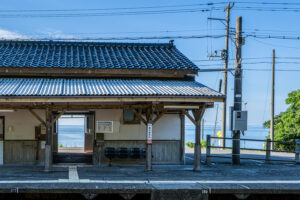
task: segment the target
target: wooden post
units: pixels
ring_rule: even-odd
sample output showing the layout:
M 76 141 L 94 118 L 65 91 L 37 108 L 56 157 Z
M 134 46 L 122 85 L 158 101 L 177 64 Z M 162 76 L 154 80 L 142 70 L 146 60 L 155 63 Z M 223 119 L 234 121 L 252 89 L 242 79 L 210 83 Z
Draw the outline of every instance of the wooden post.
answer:
M 275 87 L 274 89 L 275 85 L 275 51 L 273 48 L 272 55 L 272 81 L 271 98 L 271 112 L 270 129 L 270 138 L 273 142 L 274 140 L 274 101 Z M 274 144 L 272 141 L 271 145 L 271 149 L 274 150 Z
M 299 160 L 300 156 L 300 139 L 296 139 L 295 143 L 296 142 L 295 146 L 296 144 L 295 149 L 295 158 L 296 164 L 300 164 L 300 158 Z
M 146 129 L 146 150 L 147 148 L 146 157 L 146 171 L 152 171 L 152 113 L 153 115 L 152 107 L 151 109 L 147 109 L 146 114 L 146 122 L 147 120 Z
M 201 167 L 200 169 L 201 163 L 201 136 L 200 138 L 201 130 L 201 120 L 205 110 L 205 108 L 203 105 L 202 109 L 194 110 L 192 111 L 194 116 L 195 124 L 195 139 L 194 156 L 194 171 L 201 171 Z
M 50 171 L 52 163 L 52 129 L 53 124 L 52 123 L 52 111 L 50 107 L 47 107 L 46 110 L 46 137 L 45 154 L 45 171 Z
M 265 161 L 268 165 L 270 163 L 271 149 L 271 140 L 269 139 L 267 139 L 266 144 L 266 156 Z
M 201 140 L 204 140 L 204 127 L 205 121 L 203 117 L 202 122 L 202 127 Z
M 211 164 L 211 157 L 210 159 L 211 151 L 211 136 L 209 135 L 207 135 L 206 144 L 206 164 L 209 165 Z
M 180 161 L 181 159 L 181 164 L 183 164 L 184 166 L 185 162 L 185 116 L 182 112 L 180 115 L 180 121 L 181 125 L 180 126 L 181 130 L 180 128 L 181 138 L 181 142 L 180 149 L 181 157 Z

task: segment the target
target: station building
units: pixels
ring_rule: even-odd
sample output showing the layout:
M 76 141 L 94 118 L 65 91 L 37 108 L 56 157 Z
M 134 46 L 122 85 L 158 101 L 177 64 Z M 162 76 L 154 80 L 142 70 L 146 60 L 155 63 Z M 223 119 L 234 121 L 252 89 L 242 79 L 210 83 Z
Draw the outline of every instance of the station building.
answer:
M 120 163 L 145 163 L 147 170 L 151 170 L 152 164 L 184 164 L 185 132 L 185 117 L 189 118 L 195 125 L 195 157 L 194 170 L 200 170 L 201 145 L 200 140 L 201 119 L 206 109 L 213 107 L 214 102 L 223 102 L 223 95 L 194 80 L 198 73 L 198 67 L 179 51 L 172 42 L 166 43 L 115 43 L 60 41 L 0 41 L 0 164 L 4 165 L 15 164 L 40 164 L 45 165 L 45 170 L 51 170 L 52 163 L 77 162 L 83 161 L 100 166 L 109 162 L 105 152 L 109 148 L 116 150 L 116 154 L 111 162 Z M 80 152 L 71 148 L 67 149 L 60 146 L 59 141 L 60 135 L 59 120 L 63 118 L 77 118 L 83 118 L 83 146 Z M 128 150 L 129 156 L 120 156 L 117 151 Z M 130 156 L 130 151 L 139 151 L 138 157 Z

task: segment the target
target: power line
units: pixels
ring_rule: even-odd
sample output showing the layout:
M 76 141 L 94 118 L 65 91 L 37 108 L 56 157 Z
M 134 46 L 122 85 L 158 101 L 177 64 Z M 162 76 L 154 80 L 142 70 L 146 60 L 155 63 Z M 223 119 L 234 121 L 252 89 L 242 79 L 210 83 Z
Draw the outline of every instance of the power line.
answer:
M 111 32 L 66 32 L 60 33 L 59 31 L 59 34 L 70 35 L 99 35 L 104 34 L 102 35 L 109 34 L 129 34 L 146 33 L 170 33 L 189 32 L 195 32 L 206 31 L 206 29 L 188 29 L 186 30 L 173 30 L 155 31 L 129 31 Z M 20 33 L 21 34 L 25 36 L 25 37 L 40 36 L 47 36 L 56 33 L 50 33 L 52 32 L 46 33 L 37 33 L 31 32 L 33 33 L 24 33 L 26 34 Z M 14 36 L 15 34 L 8 33 L 6 34 L 1 34 L 0 36 Z M 220 30 L 224 30 L 224 27 L 223 29 L 219 28 L 220 29 L 211 29 L 216 31 Z
M 192 35 L 188 36 L 159 36 L 139 37 L 106 37 L 82 38 L 71 38 L 73 37 L 65 38 L 54 38 L 55 40 L 64 41 L 89 41 L 108 40 L 149 40 L 156 39 L 154 40 L 161 39 L 191 39 L 210 38 L 221 38 L 226 36 L 224 35 Z M 51 38 L 40 38 L 36 39 L 32 38 L 14 38 L 14 40 L 21 40 L 32 41 L 30 40 L 37 41 L 44 41 L 51 40 Z M 11 39 L 1 38 L 0 39 L 9 41 Z
M 146 10 L 138 11 L 127 11 L 119 12 L 121 11 L 113 12 L 104 12 L 84 13 L 66 13 L 58 14 L 60 13 L 48 14 L 0 14 L 1 19 L 2 18 L 58 18 L 65 17 L 69 18 L 74 17 L 86 17 L 107 16 L 114 16 L 135 15 L 141 15 L 162 14 L 183 13 L 204 12 L 208 12 L 212 10 L 219 10 L 222 8 L 211 7 L 213 8 L 199 8 L 181 9 L 161 10 L 150 10 L 144 11 Z
M 34 9 L 28 10 L 16 10 L 18 9 L 12 10 L 0 10 L 0 12 L 72 12 L 95 11 L 101 11 L 120 10 L 133 10 L 144 9 L 163 8 L 172 8 L 181 7 L 179 8 L 186 7 L 205 6 L 211 6 L 225 4 L 228 2 L 217 2 L 215 3 L 189 4 L 174 5 L 156 6 L 151 6 L 133 7 L 125 7 L 107 8 L 95 8 L 77 9 L 40 9 L 32 10 Z
M 205 69 L 201 68 L 200 71 L 201 72 L 218 72 L 226 70 L 222 68 L 218 69 Z M 244 69 L 246 68 L 242 69 L 242 70 L 249 71 L 273 71 L 270 69 L 258 68 L 246 69 L 248 68 Z M 300 72 L 300 69 L 277 69 L 274 71 L 290 72 Z M 229 68 L 228 71 L 234 71 L 234 68 Z
M 241 4 L 254 4 L 269 5 L 300 5 L 300 3 L 283 2 L 259 2 L 247 1 L 249 2 L 245 1 L 243 2 L 236 2 L 234 3 Z
M 300 72 L 300 70 L 294 69 L 276 69 L 275 71 L 290 72 Z M 244 69 L 242 70 L 251 71 L 273 71 L 270 69 Z

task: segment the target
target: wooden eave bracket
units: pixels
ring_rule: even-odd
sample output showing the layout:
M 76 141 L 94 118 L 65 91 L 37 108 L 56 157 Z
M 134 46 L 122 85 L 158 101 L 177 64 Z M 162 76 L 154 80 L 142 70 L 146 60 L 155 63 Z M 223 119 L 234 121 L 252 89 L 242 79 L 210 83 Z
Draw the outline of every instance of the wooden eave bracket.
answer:
M 44 125 L 46 125 L 46 123 L 36 112 L 31 109 L 28 109 L 31 114 L 39 121 Z
M 156 118 L 153 120 L 152 119 L 152 124 L 155 124 L 167 111 L 167 109 L 164 109 L 161 113 L 157 114 Z
M 138 118 L 146 125 L 147 125 L 147 121 L 142 117 L 141 113 L 137 112 L 136 109 L 131 109 Z
M 55 118 L 52 122 L 54 124 L 67 110 L 68 109 L 63 109 Z
M 188 112 L 188 111 L 183 109 L 182 112 L 191 120 L 194 125 L 196 125 L 201 119 L 202 118 L 206 108 L 206 104 L 202 104 L 204 105 L 202 106 L 198 109 L 194 110 L 192 110 L 194 117 L 191 116 Z

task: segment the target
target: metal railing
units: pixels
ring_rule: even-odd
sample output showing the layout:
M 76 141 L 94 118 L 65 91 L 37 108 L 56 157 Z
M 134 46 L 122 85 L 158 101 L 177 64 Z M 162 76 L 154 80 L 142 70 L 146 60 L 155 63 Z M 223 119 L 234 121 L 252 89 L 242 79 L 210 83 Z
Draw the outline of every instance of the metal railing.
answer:
M 245 148 L 240 148 L 241 150 L 245 150 L 264 151 L 265 153 L 265 157 L 264 159 L 260 158 L 254 158 L 240 157 L 240 159 L 253 160 L 264 160 L 266 164 L 272 162 L 270 161 L 283 162 L 290 162 L 298 164 L 300 164 L 300 139 L 296 139 L 295 142 L 283 141 L 272 141 L 269 139 L 265 140 L 253 139 L 235 139 L 227 137 L 213 137 L 209 135 L 207 135 L 206 142 L 207 142 L 206 147 L 206 163 L 209 164 L 211 163 L 211 159 L 212 157 L 219 158 L 227 158 L 231 159 L 233 157 L 218 155 L 212 155 L 211 152 L 211 148 L 222 149 L 233 149 L 229 147 L 225 147 L 215 146 L 211 145 L 211 139 L 218 139 L 231 140 L 248 141 L 252 141 L 263 142 L 267 145 L 265 149 Z M 291 153 L 295 153 L 295 160 L 272 159 L 271 158 L 271 152 Z M 295 151 L 279 150 L 272 150 L 271 147 L 271 143 L 290 144 L 295 144 Z

